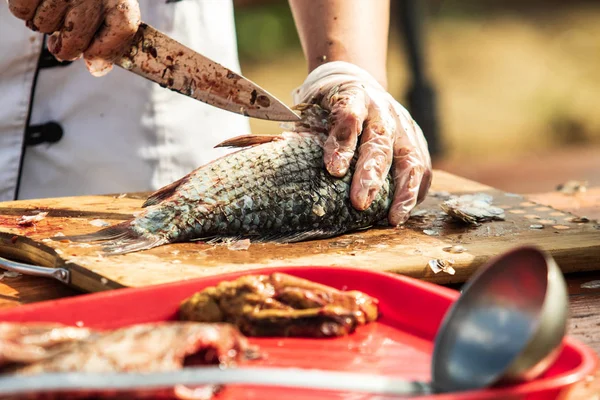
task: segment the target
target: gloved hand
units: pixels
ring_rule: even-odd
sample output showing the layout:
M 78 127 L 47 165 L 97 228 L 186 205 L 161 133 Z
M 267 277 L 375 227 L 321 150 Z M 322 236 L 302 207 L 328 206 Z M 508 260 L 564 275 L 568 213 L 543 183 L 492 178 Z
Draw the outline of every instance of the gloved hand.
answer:
M 324 161 L 326 169 L 334 176 L 341 177 L 346 174 L 355 151 L 358 150 L 358 159 L 352 181 L 350 194 L 352 205 L 359 210 L 367 209 L 382 186 L 391 168 L 395 185 L 392 204 L 387 219 L 392 226 L 402 224 L 409 218 L 411 210 L 425 198 L 431 183 L 432 168 L 427 144 L 420 128 L 407 111 L 366 71 L 350 63 L 337 61 L 324 64 L 312 71 L 301 86 L 294 91 L 294 104 L 315 102 L 331 112 L 330 117 L 331 128 L 324 146 Z
M 112 68 L 112 62 L 115 58 L 129 43 L 135 34 L 141 21 L 139 5 L 137 0 L 8 0 L 9 9 L 18 18 L 26 21 L 29 28 L 33 30 L 52 35 L 48 41 L 48 50 L 59 60 L 75 60 L 83 56 L 89 71 L 95 76 L 100 76 L 109 72 Z

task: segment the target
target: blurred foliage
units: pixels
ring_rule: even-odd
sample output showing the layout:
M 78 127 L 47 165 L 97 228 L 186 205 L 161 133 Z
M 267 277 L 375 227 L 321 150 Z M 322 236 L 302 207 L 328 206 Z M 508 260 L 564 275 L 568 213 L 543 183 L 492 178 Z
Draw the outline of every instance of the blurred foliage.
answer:
M 600 115 L 597 111 L 597 95 L 600 91 L 600 23 L 600 1 L 592 0 L 414 0 L 427 2 L 424 44 L 426 67 L 437 91 L 441 132 L 449 155 L 457 160 L 465 158 L 512 157 L 529 152 L 543 151 L 555 147 L 600 145 Z M 287 0 L 234 0 L 240 57 L 245 75 L 268 88 L 270 92 L 287 101 L 291 92 L 306 76 L 306 66 Z M 410 77 L 396 12 L 393 8 L 388 63 L 389 91 L 402 103 Z M 251 124 L 255 132 L 276 133 L 280 131 L 279 123 L 252 119 Z
M 302 50 L 288 2 L 284 0 L 275 1 L 257 0 L 236 0 L 235 15 L 239 53 L 242 62 L 267 62 L 282 56 L 291 51 L 296 52 Z M 565 5 L 563 0 L 418 0 L 427 2 L 426 12 L 429 19 L 441 18 L 460 19 L 479 18 L 483 16 L 517 12 L 522 15 L 534 13 L 542 13 L 547 9 L 553 9 Z M 397 19 L 395 14 L 396 2 L 402 0 L 392 0 L 392 9 L 391 24 L 395 24 Z M 598 0 L 576 0 L 568 4 L 592 2 Z M 397 34 L 393 29 L 392 34 Z
M 278 57 L 285 56 L 286 52 L 302 50 L 288 2 L 284 0 L 234 0 L 239 53 L 242 62 L 270 61 Z M 568 2 L 561 0 L 417 0 L 427 2 L 426 10 L 428 18 L 433 19 L 438 18 L 463 19 L 478 18 L 501 14 L 517 14 L 523 17 L 534 14 L 542 14 L 547 11 L 554 11 L 559 7 L 571 7 L 575 4 L 595 4 L 599 0 L 572 0 Z M 397 3 L 403 0 L 392 0 L 391 25 L 395 24 L 397 20 L 395 13 Z M 392 30 L 393 36 L 397 32 Z
M 243 7 L 236 7 L 235 12 L 236 25 L 239 53 L 242 62 L 264 62 L 284 56 L 287 51 L 301 51 L 300 43 L 289 6 L 286 0 L 281 2 L 254 5 Z

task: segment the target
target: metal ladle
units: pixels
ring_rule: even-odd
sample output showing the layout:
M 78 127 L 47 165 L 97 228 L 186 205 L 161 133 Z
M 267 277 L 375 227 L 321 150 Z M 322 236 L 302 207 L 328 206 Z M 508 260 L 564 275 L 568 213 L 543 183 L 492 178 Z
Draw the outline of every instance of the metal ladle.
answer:
M 562 272 L 551 256 L 533 247 L 519 247 L 493 260 L 479 270 L 465 286 L 460 297 L 453 305 L 444 318 L 435 341 L 432 365 L 432 388 L 438 392 L 448 392 L 479 389 L 503 382 L 514 382 L 531 380 L 541 375 L 557 358 L 565 335 L 568 317 L 568 291 Z
M 503 382 L 518 382 L 537 378 L 557 359 L 565 333 L 568 314 L 568 298 L 566 284 L 561 271 L 551 256 L 533 247 L 520 247 L 499 256 L 480 268 L 464 287 L 460 296 L 445 315 L 435 340 L 432 364 L 432 383 L 417 382 L 376 375 L 292 368 L 249 368 L 187 367 L 180 371 L 149 373 L 114 373 L 106 374 L 68 373 L 46 374 L 26 377 L 14 376 L 0 378 L 0 394 L 20 394 L 34 391 L 75 390 L 146 389 L 172 387 L 176 385 L 243 384 L 348 391 L 359 391 L 377 394 L 410 396 L 481 389 Z

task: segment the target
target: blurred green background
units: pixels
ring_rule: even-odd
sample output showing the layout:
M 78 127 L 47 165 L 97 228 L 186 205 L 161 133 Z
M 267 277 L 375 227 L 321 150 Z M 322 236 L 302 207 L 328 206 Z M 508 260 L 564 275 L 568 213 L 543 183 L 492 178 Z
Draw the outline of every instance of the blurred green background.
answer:
M 575 177 L 600 181 L 600 113 L 598 109 L 600 89 L 600 1 L 517 0 L 421 0 L 426 3 L 425 46 L 428 72 L 437 90 L 440 133 L 446 150 L 440 165 L 469 176 L 469 166 L 507 163 L 539 156 L 543 163 L 586 163 L 586 172 Z M 243 73 L 289 104 L 292 90 L 305 78 L 307 70 L 287 0 L 235 0 L 238 42 Z M 408 79 L 405 51 L 397 26 L 397 17 L 393 14 L 389 46 L 388 67 L 389 90 L 400 102 L 404 102 Z M 253 133 L 276 133 L 281 130 L 277 123 L 252 120 Z M 560 155 L 541 159 L 545 155 L 551 155 L 558 151 Z

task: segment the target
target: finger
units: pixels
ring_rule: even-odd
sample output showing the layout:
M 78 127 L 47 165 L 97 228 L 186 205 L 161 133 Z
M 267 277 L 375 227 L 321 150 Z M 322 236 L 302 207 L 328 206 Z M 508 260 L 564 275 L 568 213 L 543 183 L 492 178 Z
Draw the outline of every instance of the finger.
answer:
M 392 163 L 393 149 L 393 137 L 396 130 L 396 123 L 394 117 L 388 112 L 384 112 L 385 108 L 371 107 L 370 116 L 363 131 L 359 154 L 353 177 L 350 194 L 352 205 L 359 210 L 364 210 L 369 207 L 386 180 Z
M 8 4 L 10 12 L 16 17 L 23 20 L 27 20 L 31 19 L 34 15 L 39 4 L 41 0 L 8 0 Z
M 324 160 L 326 168 L 330 174 L 337 177 L 341 177 L 346 174 L 355 151 L 359 136 L 362 132 L 363 124 L 368 114 L 367 101 L 366 95 L 364 89 L 354 84 L 350 84 L 329 96 L 325 96 L 324 102 L 327 103 L 322 106 L 331 110 L 330 118 L 331 126 L 329 135 L 324 145 Z
M 426 193 L 428 189 L 421 189 L 422 182 L 429 186 L 431 178 L 430 168 L 419 142 L 419 138 L 420 130 L 415 130 L 415 124 L 412 123 L 412 118 L 399 114 L 397 122 L 398 126 L 394 143 L 393 175 L 394 183 L 394 193 L 392 203 L 390 207 L 388 218 L 390 224 L 397 225 L 404 223 L 410 215 L 410 211 L 415 207 L 418 202 L 422 191 Z
M 103 20 L 104 5 L 102 1 L 91 1 L 79 0 L 75 2 L 71 0 L 72 5 L 66 14 L 63 26 L 60 32 L 53 34 L 48 41 L 48 49 L 56 58 L 62 61 L 67 60 L 71 61 L 79 58 L 88 47 L 91 42 L 93 37 Z
M 402 161 L 398 161 L 395 155 L 394 162 L 393 176 L 395 185 L 394 194 L 388 217 L 388 220 L 391 225 L 397 226 L 405 222 L 409 218 L 411 210 L 417 205 L 418 197 L 423 176 L 425 171 L 423 167 L 417 163 L 412 162 L 408 160 Z M 399 156 L 400 159 L 406 156 Z
M 112 62 L 124 49 L 131 41 L 135 35 L 141 21 L 141 15 L 138 2 L 135 0 L 111 0 L 107 5 L 109 10 L 106 15 L 104 24 L 84 54 L 88 68 L 93 75 L 98 76 L 103 75 L 112 69 Z
M 39 7 L 37 9 L 33 18 L 30 22 L 30 28 L 45 33 L 50 34 L 60 29 L 69 5 L 69 0 L 43 0 Z
M 416 134 L 417 144 L 417 148 L 419 152 L 420 157 L 423 161 L 423 164 L 425 168 L 425 171 L 419 188 L 419 192 L 417 200 L 417 204 L 420 204 L 425 198 L 431 186 L 432 180 L 432 167 L 431 160 L 428 148 L 428 144 L 424 136 L 420 127 L 411 116 L 411 121 L 413 129 Z
M 432 180 L 432 172 L 431 168 L 426 168 L 420 185 L 417 200 L 417 204 L 420 204 L 425 198 L 431 186 Z

